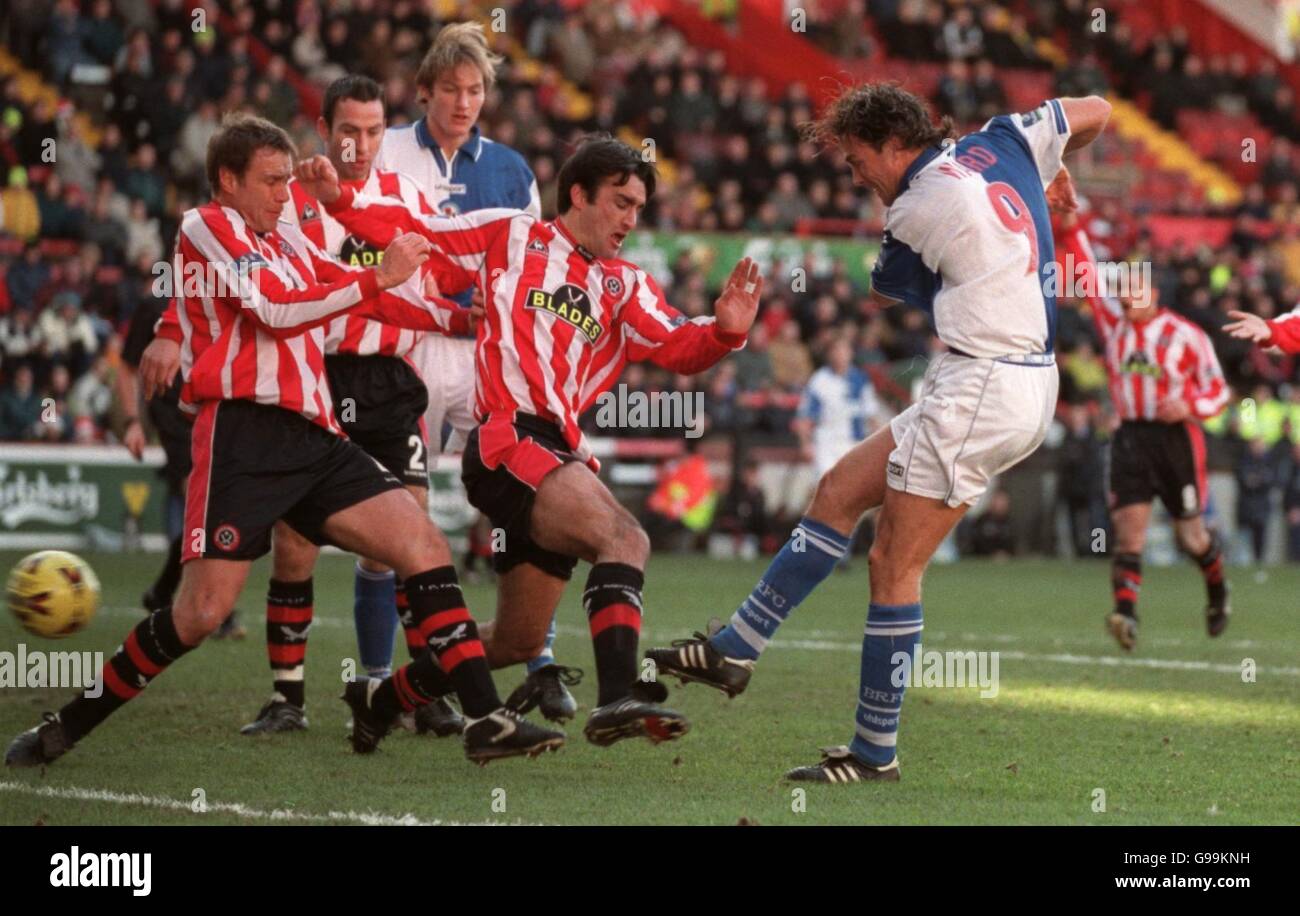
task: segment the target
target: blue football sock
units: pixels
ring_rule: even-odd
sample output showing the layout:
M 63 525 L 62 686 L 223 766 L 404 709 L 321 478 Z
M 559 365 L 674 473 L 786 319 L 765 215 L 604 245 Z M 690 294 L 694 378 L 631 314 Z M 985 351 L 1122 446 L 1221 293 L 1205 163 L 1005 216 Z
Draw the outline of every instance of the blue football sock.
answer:
M 911 676 L 914 649 L 919 641 L 923 623 L 922 604 L 882 605 L 871 603 L 869 609 L 863 641 L 860 687 L 856 717 L 856 733 L 849 747 L 856 757 L 873 766 L 887 765 L 895 757 L 898 723 L 906 685 Z
M 387 677 L 391 672 L 394 639 L 399 625 L 396 607 L 395 574 L 391 571 L 380 573 L 366 570 L 358 562 L 355 572 L 354 605 L 354 619 L 361 665 L 370 676 Z
M 535 657 L 526 663 L 526 671 L 531 674 L 543 668 L 556 663 L 553 653 L 553 646 L 556 635 L 556 627 L 554 615 L 548 628 L 542 651 Z
M 804 517 L 750 594 L 733 615 L 729 625 L 711 638 L 712 647 L 728 657 L 756 660 L 781 623 L 832 571 L 847 552 L 850 538 L 821 523 Z

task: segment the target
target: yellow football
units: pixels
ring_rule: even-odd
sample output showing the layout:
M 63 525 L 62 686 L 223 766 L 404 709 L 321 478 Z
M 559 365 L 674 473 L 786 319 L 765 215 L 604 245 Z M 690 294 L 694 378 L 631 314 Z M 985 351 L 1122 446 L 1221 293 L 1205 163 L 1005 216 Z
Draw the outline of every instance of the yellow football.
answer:
M 9 576 L 7 588 L 7 598 L 10 609 L 28 632 L 47 638 L 62 638 L 80 631 L 91 622 L 100 603 L 100 583 L 90 565 L 76 555 L 61 550 L 44 550 L 27 556 L 14 567 Z

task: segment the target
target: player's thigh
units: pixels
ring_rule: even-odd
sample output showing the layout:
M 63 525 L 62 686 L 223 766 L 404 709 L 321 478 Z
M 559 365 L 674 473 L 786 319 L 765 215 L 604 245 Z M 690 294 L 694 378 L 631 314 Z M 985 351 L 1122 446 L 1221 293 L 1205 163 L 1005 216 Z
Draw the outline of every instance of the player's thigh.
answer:
M 335 512 L 325 519 L 321 531 L 328 540 L 343 549 L 372 559 L 394 570 L 403 577 L 409 577 L 430 568 L 451 565 L 450 551 L 446 540 L 411 494 L 403 488 L 388 490 Z
M 428 498 L 427 488 L 413 485 L 409 485 L 405 488 L 414 497 L 422 512 L 427 516 Z M 390 571 L 391 567 L 373 558 L 363 556 L 358 559 L 361 567 L 369 572 L 382 573 Z
M 186 645 L 196 645 L 219 627 L 233 609 L 248 577 L 252 561 L 194 558 L 184 564 L 180 583 L 173 605 L 173 620 L 180 639 Z
M 498 577 L 496 618 L 480 628 L 490 664 L 496 668 L 534 658 L 543 648 L 547 631 L 567 584 L 567 580 L 551 574 L 530 563 L 524 562 L 516 565 Z
M 1111 518 L 1115 539 L 1115 551 L 1122 553 L 1140 553 L 1144 545 L 1152 511 L 1151 501 L 1130 503 L 1112 510 Z
M 531 539 L 543 549 L 593 562 L 618 544 L 638 553 L 648 552 L 648 540 L 633 516 L 617 502 L 607 488 L 585 464 L 570 462 L 547 474 L 538 486 L 530 521 L 529 531 Z
M 319 547 L 304 537 L 283 521 L 278 521 L 274 527 L 272 535 L 272 577 L 278 581 L 291 582 L 301 582 L 311 577 L 319 554 Z
M 807 514 L 813 519 L 827 524 L 846 535 L 850 533 L 864 512 L 882 504 L 886 489 L 885 473 L 889 455 L 895 446 L 891 429 L 886 425 L 855 446 L 843 456 L 819 479 L 812 503 Z

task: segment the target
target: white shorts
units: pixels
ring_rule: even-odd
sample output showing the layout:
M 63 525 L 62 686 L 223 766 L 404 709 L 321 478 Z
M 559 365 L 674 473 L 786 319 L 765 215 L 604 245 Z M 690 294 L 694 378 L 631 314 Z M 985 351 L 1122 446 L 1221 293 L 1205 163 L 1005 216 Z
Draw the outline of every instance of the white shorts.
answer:
M 428 405 L 425 415 L 430 452 L 439 452 L 444 421 L 450 423 L 453 430 L 443 451 L 454 452 L 461 450 L 469 433 L 476 424 L 473 409 L 475 386 L 475 340 L 455 338 L 429 333 L 414 349 L 410 359 L 428 388 Z
M 1027 365 L 1000 360 L 944 354 L 933 359 L 924 377 L 921 398 L 890 422 L 895 446 L 889 457 L 886 478 L 891 489 L 944 501 L 950 507 L 975 503 L 984 494 L 992 478 L 1023 460 L 1042 444 L 1054 415 L 1060 376 L 1054 363 Z

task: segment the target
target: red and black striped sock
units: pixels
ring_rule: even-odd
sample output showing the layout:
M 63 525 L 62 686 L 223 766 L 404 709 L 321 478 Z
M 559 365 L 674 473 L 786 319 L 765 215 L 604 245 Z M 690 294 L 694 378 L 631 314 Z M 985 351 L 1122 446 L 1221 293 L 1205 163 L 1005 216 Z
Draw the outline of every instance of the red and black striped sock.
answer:
M 454 567 L 444 566 L 411 577 L 405 581 L 411 626 L 424 640 L 429 650 L 387 679 L 376 692 L 372 701 L 377 710 L 391 712 L 413 709 L 455 689 L 466 716 L 479 719 L 501 706 L 475 623 L 466 607 Z
M 155 612 L 136 625 L 113 656 L 102 667 L 97 685 L 100 695 L 92 697 L 80 695 L 60 709 L 60 717 L 69 740 L 75 742 L 88 733 L 117 709 L 136 696 L 164 669 L 193 648 L 182 643 L 174 626 L 172 611 L 170 607 Z
M 1116 612 L 1132 617 L 1136 616 L 1135 610 L 1142 579 L 1140 554 L 1121 553 L 1115 556 L 1112 569 L 1112 581 Z
M 595 653 L 598 682 L 598 705 L 602 706 L 627 696 L 637 676 L 637 655 L 641 618 L 641 594 L 644 582 L 643 572 L 627 564 L 606 562 L 594 564 L 589 574 L 583 596 Z
M 410 612 L 409 601 L 404 580 L 397 576 L 396 581 L 396 607 L 399 619 L 402 626 L 409 655 L 412 660 L 419 659 L 427 650 L 427 644 Z
M 1222 546 L 1219 537 L 1212 535 L 1210 545 L 1202 555 L 1194 558 L 1202 573 L 1206 584 L 1208 599 L 1211 606 L 1221 608 L 1226 600 L 1226 589 L 1224 581 L 1224 568 Z
M 313 616 L 313 580 L 309 578 L 298 583 L 271 579 L 268 586 L 266 624 L 267 650 L 274 681 L 274 691 L 287 702 L 301 708 L 305 707 L 304 669 L 308 635 Z

